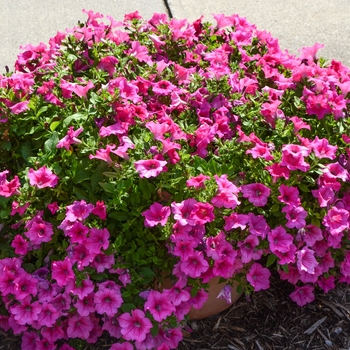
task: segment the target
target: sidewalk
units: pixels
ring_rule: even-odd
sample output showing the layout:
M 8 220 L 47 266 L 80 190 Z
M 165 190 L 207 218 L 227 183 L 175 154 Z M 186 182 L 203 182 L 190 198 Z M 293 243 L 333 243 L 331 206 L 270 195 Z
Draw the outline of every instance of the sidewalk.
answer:
M 28 43 L 36 45 L 42 42 L 47 43 L 50 37 L 54 36 L 57 31 L 63 31 L 67 28 L 73 27 L 79 21 L 85 21 L 86 15 L 81 11 L 83 8 L 111 16 L 120 21 L 125 14 L 138 10 L 145 19 L 150 18 L 154 12 L 171 14 L 176 18 L 198 19 L 202 14 L 206 20 L 213 20 L 211 14 L 223 13 L 230 15 L 237 13 L 247 18 L 249 22 L 256 24 L 258 29 L 270 31 L 274 37 L 278 38 L 282 48 L 287 49 L 292 53 L 297 54 L 300 47 L 311 46 L 316 42 L 323 43 L 326 47 L 319 52 L 325 58 L 340 60 L 346 65 L 350 67 L 350 13 L 348 0 L 291 0 L 287 1 L 275 0 L 149 0 L 106 0 L 99 2 L 95 0 L 46 0 L 0 0 L 0 73 L 4 73 L 6 64 L 12 71 L 20 46 Z

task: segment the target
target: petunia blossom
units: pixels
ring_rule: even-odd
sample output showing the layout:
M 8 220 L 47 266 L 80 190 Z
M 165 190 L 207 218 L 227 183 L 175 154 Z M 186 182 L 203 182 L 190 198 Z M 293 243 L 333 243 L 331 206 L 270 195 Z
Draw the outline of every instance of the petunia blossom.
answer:
M 255 291 L 264 290 L 268 289 L 270 286 L 269 278 L 271 274 L 269 270 L 258 263 L 254 263 L 250 268 L 248 273 L 247 274 L 247 280 L 253 287 Z
M 142 215 L 145 219 L 144 224 L 147 227 L 153 227 L 159 224 L 164 227 L 171 213 L 170 207 L 166 206 L 162 206 L 160 203 L 156 202 L 151 205 L 149 209 L 142 213 Z
M 266 205 L 271 192 L 270 188 L 269 188 L 264 185 L 260 183 L 251 183 L 253 184 L 243 185 L 241 187 L 241 191 L 243 195 L 243 197 L 248 199 L 248 201 L 252 203 L 254 206 L 261 207 Z
M 164 169 L 167 163 L 166 161 L 161 161 L 154 159 L 149 159 L 147 160 L 141 160 L 137 161 L 134 163 L 135 167 L 141 178 L 146 178 L 157 177 Z
M 146 315 L 142 310 L 136 309 L 135 310 L 131 310 L 131 314 L 127 313 L 123 313 L 122 315 L 118 317 L 120 328 L 121 326 L 121 333 L 125 340 L 132 340 L 140 342 L 143 342 L 153 326 L 150 320 L 144 316 Z
M 59 179 L 57 175 L 56 175 L 49 169 L 45 166 L 44 166 L 36 170 L 30 168 L 28 174 L 29 181 L 31 186 L 36 186 L 36 187 L 41 189 L 42 188 L 49 187 L 54 188 L 57 184 Z

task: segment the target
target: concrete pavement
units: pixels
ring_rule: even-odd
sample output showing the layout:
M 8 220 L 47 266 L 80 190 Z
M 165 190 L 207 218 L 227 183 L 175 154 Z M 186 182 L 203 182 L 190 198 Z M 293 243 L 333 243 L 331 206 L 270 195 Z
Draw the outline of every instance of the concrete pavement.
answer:
M 20 46 L 29 43 L 35 45 L 41 42 L 47 43 L 49 38 L 55 35 L 57 31 L 62 31 L 77 24 L 78 20 L 85 21 L 86 15 L 81 12 L 82 8 L 111 16 L 120 21 L 125 14 L 138 10 L 145 19 L 150 18 L 154 12 L 163 13 L 170 13 L 177 18 L 187 18 L 194 21 L 204 14 L 205 19 L 213 21 L 211 14 L 223 13 L 229 15 L 236 13 L 247 18 L 249 22 L 256 24 L 258 29 L 270 31 L 274 37 L 278 38 L 282 48 L 287 49 L 292 53 L 297 54 L 300 47 L 311 46 L 316 42 L 324 44 L 325 48 L 318 53 L 326 58 L 340 60 L 350 68 L 350 0 L 254 0 L 119 0 L 106 0 L 102 1 L 90 0 L 0 0 L 0 73 L 4 73 L 6 64 L 12 70 Z

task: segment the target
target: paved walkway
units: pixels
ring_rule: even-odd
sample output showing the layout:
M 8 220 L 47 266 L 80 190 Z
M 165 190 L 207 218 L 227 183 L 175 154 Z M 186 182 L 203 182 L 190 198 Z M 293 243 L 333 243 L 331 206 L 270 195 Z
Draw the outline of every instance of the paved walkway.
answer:
M 41 42 L 47 43 L 49 38 L 55 35 L 57 31 L 62 31 L 77 24 L 78 20 L 83 21 L 87 18 L 81 11 L 83 8 L 111 16 L 118 20 L 122 19 L 124 14 L 138 10 L 143 17 L 147 19 L 155 12 L 168 14 L 176 18 L 187 18 L 191 20 L 197 19 L 202 15 L 208 20 L 212 20 L 211 14 L 223 13 L 230 15 L 237 13 L 247 18 L 249 22 L 256 24 L 259 29 L 270 31 L 274 37 L 278 38 L 282 48 L 296 54 L 299 48 L 306 46 L 311 46 L 316 42 L 323 43 L 326 47 L 319 52 L 325 58 L 340 60 L 350 68 L 350 0 L 344 0 L 248 0 L 99 0 L 0 0 L 0 73 L 4 73 L 6 64 L 12 69 L 20 46 L 27 43 L 35 45 Z

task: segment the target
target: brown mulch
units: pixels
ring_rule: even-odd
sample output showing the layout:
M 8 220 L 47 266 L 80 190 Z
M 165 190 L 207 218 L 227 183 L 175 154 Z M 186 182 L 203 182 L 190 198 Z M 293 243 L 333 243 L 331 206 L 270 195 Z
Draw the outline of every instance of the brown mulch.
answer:
M 243 350 L 300 350 L 309 349 L 342 350 L 350 350 L 350 285 L 339 284 L 336 289 L 326 294 L 318 293 L 314 302 L 302 308 L 290 300 L 288 296 L 293 289 L 291 285 L 272 277 L 270 289 L 253 294 L 249 300 L 244 296 L 226 311 L 203 320 L 190 322 L 184 333 L 184 339 L 179 346 L 178 350 L 208 350 L 212 349 Z M 6 334 L 0 330 L 0 350 L 20 350 L 20 342 L 17 337 Z M 106 338 L 99 340 L 98 344 L 82 347 L 82 350 L 90 350 L 109 349 L 113 341 Z
M 309 349 L 350 350 L 350 285 L 339 284 L 336 289 L 326 294 L 318 293 L 314 302 L 301 308 L 291 301 L 288 295 L 294 290 L 291 285 L 272 277 L 271 288 L 251 295 L 249 300 L 244 296 L 226 311 L 203 320 L 189 323 L 189 332 L 184 332 L 184 339 L 178 350 L 189 350 L 196 349 L 200 350 L 219 349 L 246 350 L 300 350 Z

